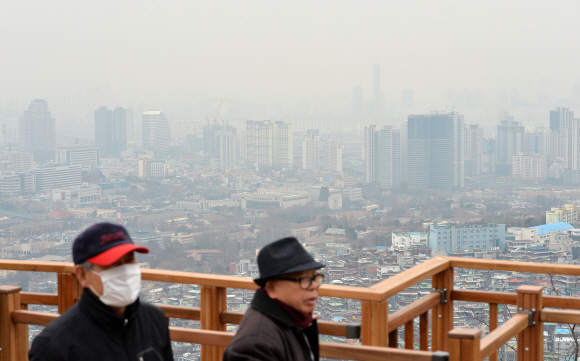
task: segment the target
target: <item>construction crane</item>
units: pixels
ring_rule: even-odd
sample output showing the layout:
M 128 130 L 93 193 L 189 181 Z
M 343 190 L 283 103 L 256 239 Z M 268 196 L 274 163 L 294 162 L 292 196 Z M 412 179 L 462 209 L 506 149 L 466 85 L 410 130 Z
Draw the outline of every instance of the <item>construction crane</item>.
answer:
M 212 114 L 207 117 L 207 123 L 209 127 L 211 121 L 215 127 L 215 125 L 217 125 L 221 108 L 223 103 L 223 98 L 222 98 L 219 103 L 216 109 Z

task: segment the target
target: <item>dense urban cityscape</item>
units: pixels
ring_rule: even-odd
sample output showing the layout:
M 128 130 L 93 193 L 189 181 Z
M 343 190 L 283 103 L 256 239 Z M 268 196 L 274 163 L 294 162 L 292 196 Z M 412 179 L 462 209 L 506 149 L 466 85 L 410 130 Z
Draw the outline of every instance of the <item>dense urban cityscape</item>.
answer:
M 580 34 L 572 26 L 579 9 L 575 2 L 539 3 L 382 2 L 378 1 L 244 2 L 143 3 L 132 0 L 85 5 L 67 0 L 68 5 L 12 3 L 0 15 L 0 148 L 0 358 L 10 360 L 6 329 L 17 324 L 18 309 L 60 314 L 80 300 L 80 277 L 69 272 L 69 300 L 62 302 L 66 279 L 61 271 L 25 271 L 26 260 L 65 267 L 73 264 L 72 244 L 86 228 L 105 222 L 123 226 L 135 243 L 150 251 L 136 256 L 135 274 L 176 271 L 219 276 L 238 285 L 261 277 L 257 254 L 274 241 L 289 237 L 306 256 L 325 265 L 317 274 L 269 280 L 297 281 L 302 290 L 313 287 L 322 292 L 312 315 L 333 331 L 320 333 L 319 341 L 352 347 L 376 346 L 429 352 L 448 351 L 451 329 L 477 330 L 476 352 L 481 338 L 490 361 L 529 360 L 580 361 L 580 303 L 575 302 L 580 290 L 580 226 L 580 77 L 573 46 Z M 146 301 L 187 318 L 159 313 L 164 327 L 220 332 L 229 338 L 239 330 L 239 321 L 260 291 L 220 285 L 221 296 L 208 296 L 208 284 L 144 277 L 131 302 Z M 181 361 L 219 360 L 227 344 L 199 344 L 176 342 L 173 334 L 166 337 L 166 357 Z M 507 339 L 485 337 L 527 311 L 527 333 L 540 321 L 537 343 L 543 352 L 523 350 L 523 328 Z M 447 266 L 420 279 L 409 276 L 397 292 L 373 291 L 440 260 L 488 265 L 483 269 Z M 49 322 L 22 322 L 22 356 Z M 429 304 L 422 313 L 389 330 L 391 315 Z M 20 286 L 25 302 L 16 297 L 16 311 L 7 306 L 4 286 Z M 540 309 L 522 307 L 521 289 L 536 289 Z M 544 307 L 569 313 L 568 319 L 540 315 Z M 369 319 L 382 314 L 384 330 L 369 329 Z M 541 270 L 567 270 L 561 274 L 524 272 L 533 262 Z M 351 295 L 363 289 L 378 298 L 371 302 Z M 74 264 L 97 275 L 87 259 Z M 226 309 L 209 305 L 223 299 Z

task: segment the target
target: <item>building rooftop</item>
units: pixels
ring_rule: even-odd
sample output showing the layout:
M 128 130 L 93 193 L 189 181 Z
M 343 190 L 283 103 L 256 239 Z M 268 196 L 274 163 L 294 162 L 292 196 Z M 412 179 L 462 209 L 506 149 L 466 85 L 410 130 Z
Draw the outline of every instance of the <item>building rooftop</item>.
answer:
M 548 234 L 549 232 L 556 231 L 561 231 L 574 228 L 571 224 L 564 222 L 558 222 L 554 223 L 537 226 L 531 227 L 529 228 L 533 229 L 537 229 L 538 231 L 538 235 L 541 236 Z

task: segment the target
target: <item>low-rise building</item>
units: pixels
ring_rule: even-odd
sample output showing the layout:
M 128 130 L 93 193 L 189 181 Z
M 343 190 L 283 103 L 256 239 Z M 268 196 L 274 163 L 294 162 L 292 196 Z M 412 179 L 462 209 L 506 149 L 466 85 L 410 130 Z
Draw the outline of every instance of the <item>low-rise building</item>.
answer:
M 87 184 L 75 187 L 61 188 L 56 188 L 52 190 L 52 197 L 53 201 L 62 201 L 69 206 L 74 207 L 81 205 L 91 204 L 95 204 L 100 201 L 101 195 L 101 188 L 97 185 L 85 185 Z

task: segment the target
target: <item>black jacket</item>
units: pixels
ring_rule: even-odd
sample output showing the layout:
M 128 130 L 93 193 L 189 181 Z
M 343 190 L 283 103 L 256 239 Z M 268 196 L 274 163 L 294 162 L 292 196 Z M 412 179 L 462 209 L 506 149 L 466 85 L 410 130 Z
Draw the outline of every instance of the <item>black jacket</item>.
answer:
M 284 310 L 266 295 L 257 290 L 250 307 L 245 313 L 235 337 L 225 350 L 223 361 L 230 361 L 236 360 L 243 361 L 257 360 L 288 361 L 299 361 L 303 360 L 314 361 L 319 361 L 318 329 L 316 320 L 305 330 L 298 328 Z
M 33 341 L 29 354 L 30 361 L 166 361 L 173 361 L 172 353 L 167 320 L 164 314 L 158 307 L 137 301 L 126 308 L 124 317 L 117 315 L 85 287 L 80 301 L 48 325 Z

